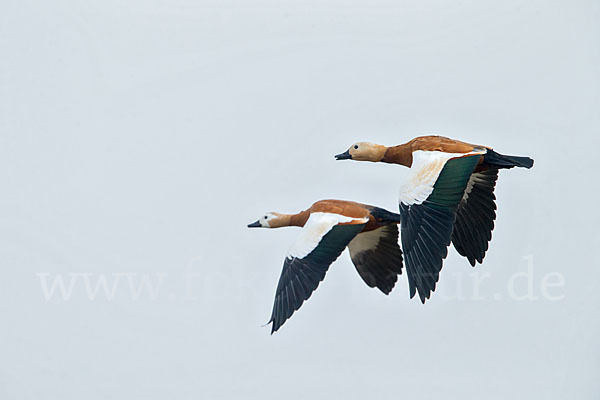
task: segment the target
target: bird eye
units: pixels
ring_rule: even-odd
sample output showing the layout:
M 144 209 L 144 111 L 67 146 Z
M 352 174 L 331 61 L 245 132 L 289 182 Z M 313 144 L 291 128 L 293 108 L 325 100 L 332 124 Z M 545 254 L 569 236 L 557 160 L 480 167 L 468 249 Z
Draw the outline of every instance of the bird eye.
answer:
M 264 216 L 265 221 L 267 219 L 269 218 L 266 216 Z
M 355 144 L 354 149 L 358 149 L 358 145 L 356 145 Z

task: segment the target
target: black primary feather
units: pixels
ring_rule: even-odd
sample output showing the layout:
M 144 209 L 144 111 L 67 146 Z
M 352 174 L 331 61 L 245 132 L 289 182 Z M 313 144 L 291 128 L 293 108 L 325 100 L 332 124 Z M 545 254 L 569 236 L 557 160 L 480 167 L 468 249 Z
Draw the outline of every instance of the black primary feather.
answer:
M 468 259 L 471 265 L 475 266 L 476 262 L 482 263 L 492 237 L 496 215 L 496 208 L 494 191 L 498 175 L 498 168 L 493 168 L 472 174 L 468 185 L 472 185 L 470 192 L 464 195 L 457 209 L 456 219 L 452 236 L 452 242 L 457 252 Z
M 334 225 L 331 230 L 323 236 L 315 249 L 303 258 L 291 257 L 286 257 L 278 284 L 272 313 L 269 323 L 272 323 L 272 333 L 276 332 L 283 324 L 312 294 L 324 277 L 329 267 L 339 256 L 348 244 L 363 228 L 364 224 Z

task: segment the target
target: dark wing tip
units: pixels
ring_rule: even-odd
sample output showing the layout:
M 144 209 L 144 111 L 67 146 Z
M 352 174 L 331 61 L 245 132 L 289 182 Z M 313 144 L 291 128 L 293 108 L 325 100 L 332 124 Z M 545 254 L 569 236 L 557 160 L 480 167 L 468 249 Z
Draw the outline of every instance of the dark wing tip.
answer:
M 456 218 L 452 236 L 452 242 L 457 252 L 468 260 L 471 266 L 475 267 L 477 263 L 482 264 L 491 241 L 496 217 L 496 208 L 494 191 L 498 175 L 498 168 L 490 168 L 490 169 L 474 173 L 469 179 L 472 183 L 471 190 L 466 197 L 461 200 L 457 209 Z
M 376 288 L 386 295 L 392 291 L 398 280 L 398 275 L 402 274 L 403 262 L 403 254 L 398 242 L 398 228 L 396 223 L 391 223 L 371 231 L 359 233 L 348 245 L 350 252 L 351 259 L 359 275 L 366 284 L 372 288 Z
M 364 224 L 338 225 L 334 226 L 329 232 L 325 234 L 316 247 L 307 255 L 302 258 L 293 257 L 285 259 L 277 289 L 271 318 L 272 328 L 271 334 L 277 331 L 301 306 L 305 301 L 309 299 L 320 283 L 324 279 L 329 266 L 336 260 L 352 238 L 363 228 Z

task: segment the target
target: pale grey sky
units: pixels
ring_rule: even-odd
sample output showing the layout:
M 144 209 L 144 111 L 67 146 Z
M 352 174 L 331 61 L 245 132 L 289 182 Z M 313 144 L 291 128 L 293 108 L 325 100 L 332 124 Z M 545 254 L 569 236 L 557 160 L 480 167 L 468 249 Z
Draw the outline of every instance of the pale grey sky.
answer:
M 0 255 L 2 275 L 0 282 L 0 396 L 4 399 L 230 399 L 380 398 L 595 399 L 600 395 L 599 294 L 600 271 L 597 154 L 600 126 L 600 4 L 596 1 L 270 1 L 106 0 L 101 2 L 4 0 L 0 6 Z M 499 152 L 535 158 L 534 169 L 502 171 L 497 187 L 498 219 L 484 264 L 474 269 L 451 248 L 437 290 L 428 304 L 409 299 L 405 275 L 389 297 L 364 285 L 345 252 L 307 303 L 273 337 L 266 326 L 286 249 L 300 232 L 296 229 L 250 230 L 245 226 L 266 211 L 296 212 L 323 198 L 356 200 L 396 210 L 398 186 L 407 172 L 399 166 L 334 161 L 334 156 L 359 139 L 393 145 L 423 134 L 438 134 L 495 147 Z

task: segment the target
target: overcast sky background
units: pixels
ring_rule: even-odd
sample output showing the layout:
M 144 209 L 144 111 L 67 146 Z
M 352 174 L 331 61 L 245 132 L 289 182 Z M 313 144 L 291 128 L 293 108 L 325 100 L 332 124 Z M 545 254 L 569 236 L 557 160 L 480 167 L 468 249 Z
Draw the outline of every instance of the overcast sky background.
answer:
M 106 0 L 101 2 L 4 0 L 0 7 L 0 257 L 0 396 L 4 399 L 229 399 L 376 398 L 595 399 L 600 396 L 600 290 L 597 149 L 600 144 L 600 4 L 596 1 L 274 1 Z M 397 210 L 397 188 L 407 172 L 400 166 L 334 161 L 353 141 L 366 140 L 393 146 L 424 134 L 438 134 L 493 147 L 500 152 L 534 157 L 535 168 L 502 171 L 497 187 L 498 218 L 485 264 L 474 269 L 451 248 L 436 292 L 426 305 L 410 299 L 404 274 L 389 297 L 364 285 L 344 252 L 310 300 L 272 337 L 267 323 L 285 252 L 299 232 L 297 228 L 252 231 L 245 226 L 267 211 L 296 212 L 325 197 L 354 200 Z M 115 285 L 114 297 L 87 297 L 85 278 L 93 287 L 102 276 Z M 44 292 L 57 277 L 74 284 L 69 297 Z M 145 277 L 155 286 L 156 294 L 133 290 Z M 542 290 L 543 281 L 559 285 Z

